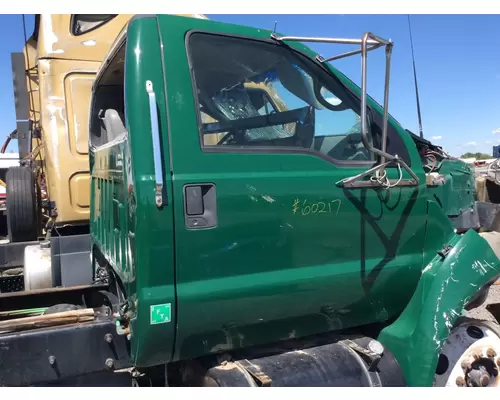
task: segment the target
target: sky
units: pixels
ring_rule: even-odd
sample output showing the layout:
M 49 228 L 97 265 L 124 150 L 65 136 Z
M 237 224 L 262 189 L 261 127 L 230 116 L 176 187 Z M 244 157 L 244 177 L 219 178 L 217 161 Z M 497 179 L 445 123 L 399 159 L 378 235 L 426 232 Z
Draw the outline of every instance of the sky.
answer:
M 493 144 L 500 144 L 500 44 L 499 15 L 411 15 L 411 21 L 422 116 L 424 137 L 441 146 L 456 157 L 466 152 L 483 152 L 491 154 Z M 277 31 L 285 35 L 302 36 L 360 38 L 366 30 L 394 42 L 391 70 L 389 112 L 406 128 L 418 134 L 418 125 L 411 52 L 407 15 L 219 15 L 205 14 L 212 20 L 272 29 L 277 20 Z M 24 41 L 21 15 L 0 15 L 0 90 L 0 142 L 15 128 L 15 118 L 10 53 L 22 50 Z M 368 57 L 368 92 L 379 104 L 383 102 L 384 88 L 385 58 L 383 48 L 370 53 Z M 359 55 L 334 62 L 334 65 L 359 85 L 361 80 L 361 64 Z M 310 43 L 310 47 L 325 58 L 353 48 L 345 45 Z M 26 15 L 28 37 L 33 28 L 33 15 Z M 17 143 L 13 140 L 7 149 L 17 151 Z
M 0 40 L 0 148 L 6 137 L 16 128 L 15 105 L 14 100 L 13 83 L 11 63 L 11 52 L 21 52 L 25 42 L 24 38 L 23 21 L 21 14 L 12 14 L 10 15 L 0 14 L 0 36 L 3 40 Z M 34 19 L 33 15 L 26 15 L 27 34 L 28 38 L 32 32 L 34 23 Z M 18 152 L 17 141 L 13 140 L 8 146 L 7 151 Z

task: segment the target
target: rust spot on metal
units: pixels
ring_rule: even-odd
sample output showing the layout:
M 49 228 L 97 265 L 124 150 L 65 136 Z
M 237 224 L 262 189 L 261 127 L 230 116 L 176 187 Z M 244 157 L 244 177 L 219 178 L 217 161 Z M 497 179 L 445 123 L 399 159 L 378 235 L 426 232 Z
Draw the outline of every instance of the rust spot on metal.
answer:
M 488 386 L 488 385 L 490 381 L 490 377 L 488 375 L 484 375 L 480 378 L 480 382 L 481 386 L 485 387 Z

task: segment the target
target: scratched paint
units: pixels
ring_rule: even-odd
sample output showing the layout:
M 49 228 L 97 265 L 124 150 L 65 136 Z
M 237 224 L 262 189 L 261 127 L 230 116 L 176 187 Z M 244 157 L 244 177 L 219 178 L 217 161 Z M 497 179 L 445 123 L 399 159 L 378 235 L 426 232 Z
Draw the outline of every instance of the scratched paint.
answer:
M 460 236 L 455 236 L 449 243 L 453 248 L 444 260 L 438 255 L 424 268 L 418 285 L 412 298 L 399 318 L 381 332 L 378 339 L 394 353 L 404 372 L 409 386 L 431 386 L 439 354 L 442 346 L 463 309 L 480 287 L 500 273 L 500 262 L 491 248 L 475 231 L 471 230 Z M 476 258 L 476 254 L 481 254 L 481 259 Z
M 267 202 L 272 204 L 273 203 L 276 201 L 273 197 L 267 195 L 263 195 L 262 197 L 261 195 L 262 199 L 263 199 Z
M 485 260 L 479 261 L 481 260 L 477 260 L 472 264 L 472 268 L 476 271 L 477 271 L 482 275 L 486 275 L 488 271 L 488 269 L 490 269 L 494 268 L 492 265 Z
M 41 16 L 42 26 L 43 24 L 44 42 L 45 51 L 48 55 L 53 53 L 58 54 L 64 53 L 63 49 L 54 50 L 53 47 L 58 41 L 58 38 L 53 29 L 52 22 L 52 14 L 42 14 Z

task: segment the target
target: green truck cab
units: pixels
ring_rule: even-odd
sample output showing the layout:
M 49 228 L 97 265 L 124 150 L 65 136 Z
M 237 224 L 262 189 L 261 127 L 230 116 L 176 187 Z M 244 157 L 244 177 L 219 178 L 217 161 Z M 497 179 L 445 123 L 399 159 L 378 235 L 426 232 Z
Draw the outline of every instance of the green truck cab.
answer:
M 94 84 L 90 136 L 93 203 L 91 213 L 93 257 L 97 271 L 117 283 L 124 310 L 118 317 L 130 340 L 133 363 L 144 368 L 329 332 L 383 324 L 377 339 L 394 354 L 408 385 L 432 385 L 440 351 L 459 315 L 478 290 L 500 274 L 500 263 L 489 244 L 472 229 L 459 236 L 436 195 L 436 183 L 428 183 L 427 158 L 418 151 L 423 145 L 389 116 L 386 130 L 383 108 L 362 94 L 362 90 L 297 40 L 287 40 L 265 30 L 173 16 L 135 17 L 117 41 Z M 265 92 L 246 90 L 246 82 L 266 84 L 288 109 L 278 112 Z M 223 133 L 221 140 L 207 144 L 206 136 Z M 366 143 L 362 130 L 362 117 L 366 115 Z M 215 122 L 203 122 L 205 113 Z M 457 162 L 442 156 L 444 164 Z M 386 154 L 398 157 L 387 162 Z
M 105 335 L 106 343 L 114 343 L 126 353 L 108 353 L 100 329 L 92 339 L 93 359 L 79 362 L 79 374 L 100 368 L 131 365 L 135 384 L 160 376 L 160 384 L 220 386 L 495 386 L 500 364 L 500 330 L 497 324 L 463 318 L 463 311 L 479 306 L 500 272 L 500 261 L 494 250 L 498 237 L 493 233 L 479 234 L 474 228 L 459 230 L 453 223 L 473 205 L 474 189 L 464 168 L 459 187 L 452 182 L 462 164 L 404 129 L 388 112 L 389 59 L 393 44 L 368 33 L 360 41 L 283 37 L 272 31 L 177 16 L 134 16 L 114 43 L 93 84 L 89 128 L 91 187 L 91 257 L 96 286 L 108 297 L 112 316 L 98 310 L 100 324 L 107 314 L 114 330 Z M 318 40 L 361 45 L 361 50 L 346 54 L 363 54 L 361 89 L 302 42 Z M 383 45 L 387 53 L 386 95 L 384 108 L 366 95 L 367 52 Z

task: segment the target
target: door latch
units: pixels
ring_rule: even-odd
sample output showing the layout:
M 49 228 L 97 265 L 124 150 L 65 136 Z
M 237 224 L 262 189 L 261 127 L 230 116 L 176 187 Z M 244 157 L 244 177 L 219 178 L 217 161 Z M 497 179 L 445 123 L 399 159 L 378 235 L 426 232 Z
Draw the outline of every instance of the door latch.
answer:
M 215 184 L 209 183 L 202 183 L 200 184 L 190 184 L 184 186 L 184 206 L 185 224 L 187 229 L 203 229 L 215 227 L 217 224 L 217 210 L 216 191 Z

